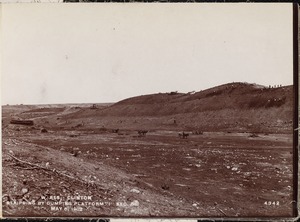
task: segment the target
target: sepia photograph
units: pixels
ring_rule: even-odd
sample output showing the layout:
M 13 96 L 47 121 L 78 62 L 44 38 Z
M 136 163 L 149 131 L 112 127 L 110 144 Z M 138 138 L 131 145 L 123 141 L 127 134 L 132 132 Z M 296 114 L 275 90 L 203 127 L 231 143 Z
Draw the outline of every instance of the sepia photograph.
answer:
M 293 4 L 287 3 L 278 4 L 250 3 L 220 4 L 191 3 L 185 4 L 134 3 L 26 4 L 1 4 L 1 75 L 2 201 L 2 217 L 57 217 L 158 218 L 292 218 L 296 216 L 295 211 L 297 190 L 295 137 L 298 125 L 295 114 L 298 91 L 295 74 L 295 38 Z

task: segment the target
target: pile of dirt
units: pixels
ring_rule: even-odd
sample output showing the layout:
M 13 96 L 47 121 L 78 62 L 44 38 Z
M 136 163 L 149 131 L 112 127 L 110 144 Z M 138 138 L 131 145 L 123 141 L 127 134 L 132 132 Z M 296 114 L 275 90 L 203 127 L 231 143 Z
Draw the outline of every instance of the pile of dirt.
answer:
M 101 115 L 111 115 L 142 116 L 162 116 L 176 114 L 194 113 L 208 111 L 215 111 L 227 109 L 241 110 L 277 108 L 292 107 L 293 90 L 292 86 L 280 87 L 276 88 L 258 87 L 254 84 L 242 83 L 230 83 L 191 94 L 176 93 L 178 94 L 163 93 L 134 97 L 119 102 L 107 109 L 101 111 Z
M 76 119 L 85 120 L 94 119 L 100 125 L 104 125 L 108 127 L 127 128 L 138 128 L 146 124 L 150 128 L 176 129 L 176 128 L 209 130 L 221 130 L 269 132 L 280 125 L 281 132 L 288 132 L 292 125 L 293 99 L 293 86 L 287 86 L 274 88 L 245 83 L 229 83 L 194 93 L 161 93 L 148 95 L 144 95 L 126 99 L 100 110 L 82 109 L 79 111 L 64 116 L 65 119 Z M 127 124 L 123 123 L 127 121 Z

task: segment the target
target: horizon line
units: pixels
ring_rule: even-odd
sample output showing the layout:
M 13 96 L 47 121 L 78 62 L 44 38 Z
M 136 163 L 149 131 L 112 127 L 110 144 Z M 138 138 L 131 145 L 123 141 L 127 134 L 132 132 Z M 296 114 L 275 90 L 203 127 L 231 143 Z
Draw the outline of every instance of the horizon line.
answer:
M 255 85 L 267 88 L 269 88 L 269 86 L 274 87 L 276 88 L 281 87 L 285 87 L 292 86 L 295 84 L 285 85 L 268 85 L 268 86 L 259 84 L 257 83 L 239 82 L 236 82 L 232 81 L 234 82 L 230 82 L 214 86 L 209 88 L 198 90 L 199 91 L 194 90 L 187 92 L 179 92 L 176 90 L 165 92 L 155 92 L 148 94 L 141 94 L 130 97 L 125 98 L 114 102 L 113 101 L 107 102 L 73 102 L 59 103 L 53 102 L 55 103 L 21 103 L 11 104 L 9 103 L 1 104 L 1 106 L 14 106 L 19 105 L 17 106 L 24 105 L 24 106 L 33 105 L 39 106 L 46 105 L 76 105 L 83 104 L 81 105 L 96 104 L 112 104 L 117 103 L 124 100 L 140 96 L 148 95 L 161 94 L 173 92 L 177 92 L 178 94 L 182 93 L 183 94 L 187 94 L 191 92 L 199 92 L 215 88 L 215 87 L 219 87 L 230 84 L 241 84 Z

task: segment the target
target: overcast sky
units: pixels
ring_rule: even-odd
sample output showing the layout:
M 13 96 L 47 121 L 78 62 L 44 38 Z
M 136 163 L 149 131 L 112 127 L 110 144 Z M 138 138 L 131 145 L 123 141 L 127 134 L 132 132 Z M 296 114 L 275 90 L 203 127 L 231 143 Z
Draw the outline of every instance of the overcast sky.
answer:
M 116 102 L 129 97 L 145 94 L 173 91 L 188 92 L 193 90 L 197 91 L 233 81 L 255 83 L 265 85 L 273 84 L 291 85 L 293 77 L 292 19 L 292 4 L 136 4 L 2 4 L 1 36 L 2 40 L 1 77 L 2 104 L 86 103 Z

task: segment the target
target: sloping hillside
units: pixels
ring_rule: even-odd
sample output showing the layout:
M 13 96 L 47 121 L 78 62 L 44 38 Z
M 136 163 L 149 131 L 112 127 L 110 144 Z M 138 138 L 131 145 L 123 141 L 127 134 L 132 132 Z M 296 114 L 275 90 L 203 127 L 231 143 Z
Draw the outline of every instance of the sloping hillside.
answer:
M 179 93 L 175 92 L 146 95 L 126 99 L 104 109 L 93 110 L 89 109 L 82 109 L 79 111 L 65 116 L 66 119 L 90 122 L 95 125 L 118 128 L 179 129 L 191 130 L 196 129 L 201 129 L 211 131 L 227 130 L 248 131 L 261 131 L 265 132 L 274 131 L 289 132 L 292 126 L 293 98 L 293 86 L 288 86 L 273 88 L 264 87 L 255 84 L 241 83 L 230 83 L 194 93 Z
M 245 110 L 262 108 L 266 109 L 274 107 L 292 107 L 292 87 L 266 88 L 252 84 L 240 83 L 231 83 L 212 88 L 192 94 L 174 93 L 163 93 L 134 97 L 118 102 L 108 109 L 100 111 L 102 115 L 140 116 L 153 116 L 170 115 L 184 113 L 194 113 L 206 111 L 213 111 L 226 109 Z

